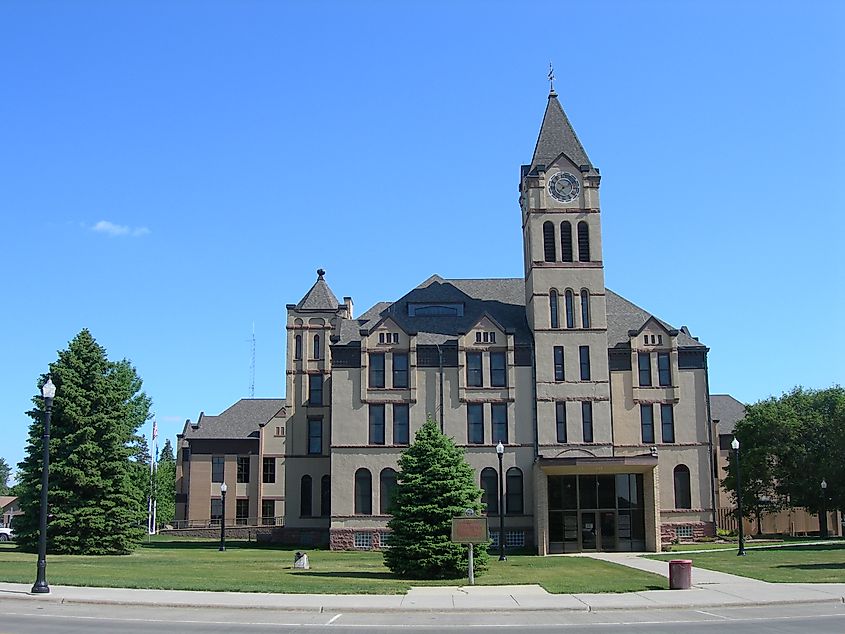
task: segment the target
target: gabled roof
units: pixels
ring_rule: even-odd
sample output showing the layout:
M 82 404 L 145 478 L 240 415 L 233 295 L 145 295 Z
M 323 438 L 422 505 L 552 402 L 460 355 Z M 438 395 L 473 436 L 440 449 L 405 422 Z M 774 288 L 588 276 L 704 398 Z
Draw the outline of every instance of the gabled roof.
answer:
M 324 279 L 325 271 L 318 268 L 317 273 L 318 277 L 316 282 L 300 301 L 296 305 L 296 309 L 302 311 L 336 311 L 339 305 L 338 300 Z
M 479 319 L 486 313 L 504 329 L 514 331 L 516 344 L 530 343 L 532 338 L 526 319 L 524 278 L 486 279 L 446 279 L 434 274 L 420 285 L 395 302 L 379 302 L 355 320 L 345 320 L 341 323 L 340 344 L 348 344 L 360 340 L 360 330 L 371 330 L 385 317 L 390 316 L 405 332 L 415 333 L 419 344 L 440 344 L 453 341 L 476 325 Z M 650 319 L 654 319 L 668 330 L 675 330 L 672 326 L 611 291 L 607 289 L 608 347 L 629 346 L 629 331 L 641 329 Z M 408 304 L 418 302 L 462 303 L 464 307 L 464 316 L 408 316 Z M 682 330 L 677 335 L 678 346 L 685 348 L 702 348 L 706 347 Z
M 562 153 L 576 166 L 588 165 L 592 173 L 596 172 L 561 105 L 556 94 L 553 90 L 549 95 L 547 106 L 530 166 L 532 170 L 539 165 L 549 167 Z
M 675 330 L 672 326 L 610 290 L 606 288 L 606 302 L 608 329 L 608 347 L 628 346 L 630 342 L 629 331 L 634 330 L 639 331 L 650 319 L 654 319 L 667 330 Z M 705 347 L 700 342 L 694 339 L 681 329 L 677 336 L 678 346 L 683 347 Z
M 259 427 L 265 424 L 282 412 L 285 403 L 284 399 L 253 399 L 241 399 L 217 416 L 208 416 L 201 414 L 197 422 L 199 426 L 186 425 L 184 436 L 187 440 L 200 439 L 234 439 L 257 438 Z
M 716 430 L 719 435 L 733 434 L 736 423 L 744 418 L 746 414 L 746 406 L 732 396 L 725 394 L 714 394 L 710 396 L 711 408 L 711 419 L 718 424 Z

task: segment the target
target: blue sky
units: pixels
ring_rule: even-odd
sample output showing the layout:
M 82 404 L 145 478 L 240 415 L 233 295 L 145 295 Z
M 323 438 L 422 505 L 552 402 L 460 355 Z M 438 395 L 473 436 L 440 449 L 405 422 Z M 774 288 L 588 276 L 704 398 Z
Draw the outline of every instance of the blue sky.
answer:
M 218 413 L 249 392 L 252 327 L 256 338 L 255 396 L 283 397 L 285 304 L 300 300 L 321 266 L 337 296 L 352 295 L 358 314 L 377 301 L 395 299 L 435 272 L 445 277 L 518 277 L 523 274 L 517 187 L 520 164 L 530 160 L 546 101 L 548 62 L 554 61 L 559 97 L 593 163 L 602 170 L 603 244 L 607 286 L 676 326 L 686 325 L 710 347 L 710 389 L 752 402 L 798 385 L 817 388 L 844 382 L 843 300 L 845 51 L 843 3 L 563 2 L 551 5 L 487 2 L 35 2 L 6 0 L 0 7 L 0 258 L 3 272 L 3 362 L 0 367 L 0 454 L 13 464 L 21 460 L 29 421 L 25 415 L 39 375 L 81 328 L 88 327 L 112 358 L 130 358 L 143 379 L 162 433 L 173 438 L 187 418 Z

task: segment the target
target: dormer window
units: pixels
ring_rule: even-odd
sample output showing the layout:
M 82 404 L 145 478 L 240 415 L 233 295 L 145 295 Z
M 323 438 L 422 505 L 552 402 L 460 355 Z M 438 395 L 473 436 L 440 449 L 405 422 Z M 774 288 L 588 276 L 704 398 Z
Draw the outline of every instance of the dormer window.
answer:
M 381 332 L 379 335 L 379 344 L 399 344 L 399 333 Z
M 408 303 L 408 316 L 412 317 L 417 316 L 445 316 L 462 317 L 464 314 L 464 303 Z
M 476 343 L 496 343 L 496 333 L 489 331 L 476 331 L 476 337 L 475 339 Z

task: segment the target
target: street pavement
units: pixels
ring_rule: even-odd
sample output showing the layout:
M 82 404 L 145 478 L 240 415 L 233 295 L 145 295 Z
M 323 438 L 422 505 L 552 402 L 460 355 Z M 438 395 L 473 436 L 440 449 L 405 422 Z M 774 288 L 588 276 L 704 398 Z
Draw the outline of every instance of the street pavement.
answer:
M 845 603 L 845 584 L 805 584 L 771 583 L 693 567 L 692 588 L 685 590 L 654 590 L 628 593 L 578 594 L 550 594 L 538 585 L 421 587 L 412 589 L 403 595 L 344 595 L 243 593 L 52 586 L 49 595 L 32 595 L 29 584 L 0 583 L 0 600 L 79 604 L 260 609 L 305 612 L 356 612 L 377 613 L 400 612 L 443 612 L 596 611 L 754 606 L 784 604 Z M 640 558 L 634 553 L 594 553 L 586 556 L 646 571 L 668 576 L 668 562 Z

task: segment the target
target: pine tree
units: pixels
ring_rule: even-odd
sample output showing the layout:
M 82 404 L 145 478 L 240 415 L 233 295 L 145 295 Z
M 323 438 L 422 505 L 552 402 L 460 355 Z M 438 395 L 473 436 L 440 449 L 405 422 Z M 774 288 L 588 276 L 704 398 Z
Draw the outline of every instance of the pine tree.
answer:
M 10 492 L 9 481 L 11 474 L 11 468 L 4 458 L 0 457 L 0 495 L 6 495 Z
M 398 575 L 422 579 L 455 578 L 465 575 L 468 567 L 468 546 L 461 544 L 452 544 L 451 539 L 451 518 L 464 514 L 466 509 L 472 509 L 478 514 L 482 513 L 481 490 L 475 483 L 474 471 L 466 462 L 462 450 L 455 445 L 451 438 L 444 435 L 432 419 L 428 419 L 416 434 L 414 442 L 402 455 L 399 461 L 400 470 L 391 510 L 393 516 L 388 525 L 391 530 L 390 547 L 384 551 L 384 560 L 387 567 Z M 487 543 L 476 549 L 475 564 L 476 572 L 485 569 L 488 558 Z
M 172 523 L 175 517 L 175 491 L 176 465 L 170 440 L 166 439 L 160 452 L 156 475 L 157 511 L 157 521 L 160 526 Z
M 140 541 L 145 532 L 143 496 L 133 475 L 132 446 L 135 432 L 149 417 L 150 399 L 141 391 L 142 381 L 128 361 L 109 362 L 105 349 L 96 342 L 86 328 L 79 333 L 49 366 L 49 373 L 56 387 L 52 418 L 50 452 L 48 550 L 53 553 L 80 554 L 120 554 L 130 552 Z M 27 413 L 32 418 L 24 461 L 19 464 L 21 508 L 24 514 L 16 523 L 17 540 L 24 550 L 34 551 L 37 545 L 40 498 L 42 436 L 45 413 L 43 400 L 40 395 L 33 398 L 34 408 Z M 39 392 L 48 375 L 42 375 L 38 381 Z

